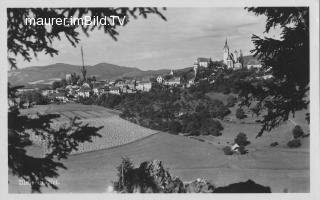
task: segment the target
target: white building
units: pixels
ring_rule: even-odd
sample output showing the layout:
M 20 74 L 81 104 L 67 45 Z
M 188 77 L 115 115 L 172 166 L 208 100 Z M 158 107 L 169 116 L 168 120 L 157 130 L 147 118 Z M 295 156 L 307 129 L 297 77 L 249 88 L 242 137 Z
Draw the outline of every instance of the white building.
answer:
M 91 88 L 89 87 L 82 86 L 79 91 L 78 94 L 78 96 L 85 97 L 90 97 Z
M 168 80 L 164 82 L 165 85 L 172 86 L 177 86 L 181 85 L 181 78 L 179 77 L 175 77 L 173 78 Z
M 151 90 L 152 86 L 152 83 L 150 82 L 146 82 L 142 81 L 144 82 L 139 82 L 136 87 L 137 90 L 143 91 L 147 92 Z
M 159 75 L 156 79 L 156 81 L 160 84 L 162 84 L 164 80 L 164 78 L 163 77 Z
M 120 87 L 112 86 L 111 85 L 109 92 L 111 94 L 113 94 L 120 95 L 121 93 Z

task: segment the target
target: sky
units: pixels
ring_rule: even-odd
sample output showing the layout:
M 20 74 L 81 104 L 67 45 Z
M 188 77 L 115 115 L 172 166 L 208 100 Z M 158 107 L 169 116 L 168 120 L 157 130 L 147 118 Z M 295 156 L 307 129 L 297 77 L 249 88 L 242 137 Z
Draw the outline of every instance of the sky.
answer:
M 162 20 L 159 16 L 151 15 L 146 19 L 140 18 L 136 20 L 132 20 L 125 26 L 118 29 L 119 32 L 118 41 L 114 41 L 110 36 L 104 34 L 102 30 L 98 30 L 90 33 L 90 37 L 86 37 L 83 33 L 80 36 L 81 41 L 77 48 L 74 47 L 64 39 L 54 42 L 52 46 L 59 50 L 59 55 L 52 57 L 44 54 L 40 54 L 29 63 L 20 58 L 17 59 L 18 68 L 22 68 L 30 66 L 43 66 L 58 63 L 64 63 L 81 65 L 80 49 L 80 45 L 83 45 L 84 53 L 85 65 L 93 65 L 104 62 L 129 67 L 136 67 L 143 70 L 170 69 L 178 69 L 192 66 L 194 61 L 198 57 L 209 57 L 215 60 L 222 60 L 223 48 L 226 37 L 231 51 L 242 49 L 244 55 L 250 54 L 250 50 L 254 48 L 251 38 L 252 34 L 262 36 L 265 26 L 265 16 L 257 16 L 241 8 L 169 8 L 163 12 L 168 21 Z

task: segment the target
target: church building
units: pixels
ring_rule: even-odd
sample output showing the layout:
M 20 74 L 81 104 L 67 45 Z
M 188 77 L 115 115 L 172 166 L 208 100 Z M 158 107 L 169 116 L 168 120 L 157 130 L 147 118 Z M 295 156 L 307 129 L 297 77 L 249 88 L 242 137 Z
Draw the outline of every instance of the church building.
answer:
M 223 61 L 227 66 L 228 68 L 235 69 L 239 69 L 243 67 L 243 55 L 241 50 L 239 50 L 239 52 L 236 50 L 232 53 L 229 48 L 227 41 L 227 39 L 226 38 L 225 44 L 223 50 Z

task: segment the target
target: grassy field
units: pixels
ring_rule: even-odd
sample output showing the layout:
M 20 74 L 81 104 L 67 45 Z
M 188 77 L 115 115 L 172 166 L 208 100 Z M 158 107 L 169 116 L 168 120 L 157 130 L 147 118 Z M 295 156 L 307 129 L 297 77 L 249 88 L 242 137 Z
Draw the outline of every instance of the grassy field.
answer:
M 163 133 L 158 133 L 146 138 L 124 145 L 115 148 L 74 155 L 63 162 L 69 170 L 61 170 L 58 180 L 60 189 L 56 191 L 44 187 L 42 192 L 105 192 L 106 188 L 116 179 L 116 172 L 115 168 L 120 162 L 122 156 L 129 156 L 137 165 L 143 161 L 156 159 L 161 160 L 174 176 L 179 176 L 184 181 L 191 181 L 197 178 L 202 177 L 212 180 L 215 185 L 220 186 L 240 181 L 251 179 L 260 184 L 270 186 L 273 192 L 282 192 L 286 189 L 290 192 L 309 192 L 309 154 L 304 152 L 269 150 L 259 150 L 243 156 L 225 156 L 221 150 L 215 146 L 207 143 L 201 142 L 182 136 Z M 10 192 L 29 192 L 30 187 L 17 185 L 18 180 L 14 177 L 10 177 Z
M 291 137 L 291 132 L 292 125 L 288 123 L 281 126 L 260 138 L 255 139 L 256 134 L 260 127 L 256 124 L 227 123 L 223 122 L 225 128 L 222 136 L 217 137 L 209 136 L 203 136 L 203 142 L 183 136 L 164 133 L 149 132 L 144 136 L 122 145 L 116 145 L 112 148 L 72 155 L 67 160 L 63 161 L 68 170 L 60 170 L 60 175 L 58 179 L 60 189 L 56 191 L 48 188 L 43 188 L 42 192 L 56 192 L 60 193 L 71 192 L 106 192 L 106 188 L 115 180 L 117 171 L 114 169 L 121 163 L 121 157 L 126 156 L 130 157 L 137 166 L 143 161 L 157 159 L 163 161 L 165 167 L 168 167 L 172 175 L 180 177 L 185 182 L 191 181 L 197 178 L 205 178 L 210 180 L 217 186 L 222 186 L 233 183 L 250 179 L 259 184 L 271 187 L 272 192 L 309 192 L 310 171 L 309 170 L 309 149 L 308 138 L 303 139 L 303 147 L 296 149 L 289 149 L 285 144 L 287 138 Z M 251 143 L 248 147 L 249 153 L 245 155 L 238 155 L 226 156 L 221 149 L 227 142 L 232 143 L 235 136 L 239 131 L 246 132 Z M 82 111 L 88 114 L 95 114 L 95 112 L 105 112 L 105 120 L 116 118 L 113 112 L 97 106 L 90 107 L 90 113 L 88 107 L 80 105 L 78 111 Z M 29 186 L 19 186 L 17 178 L 9 175 L 9 192 L 18 193 L 30 192 Z M 52 108 L 49 107 L 46 112 L 68 112 L 75 113 L 70 109 L 66 109 L 67 105 L 61 105 L 66 107 L 57 106 Z M 128 126 L 123 126 L 122 132 L 115 135 L 123 134 L 126 137 L 131 135 L 132 128 Z M 121 120 L 113 123 L 108 130 L 117 129 L 125 123 L 129 123 Z M 304 129 L 309 126 L 304 126 L 303 121 L 303 113 L 296 115 L 295 122 L 300 123 Z M 270 142 L 277 141 L 281 144 L 276 147 L 270 147 Z M 75 112 L 81 114 L 85 117 L 82 112 Z M 88 120 L 94 120 L 95 118 L 85 119 Z M 109 140 L 117 139 L 110 137 Z M 106 121 L 102 122 L 107 125 Z
M 97 150 L 108 148 L 125 144 L 150 135 L 156 133 L 156 131 L 139 126 L 122 119 L 118 116 L 118 112 L 112 110 L 97 106 L 90 105 L 70 104 L 63 104 L 59 105 L 52 104 L 44 106 L 38 106 L 31 109 L 21 111 L 24 114 L 28 114 L 32 115 L 38 112 L 43 114 L 54 113 L 59 114 L 60 118 L 54 119 L 53 126 L 58 127 L 66 123 L 71 119 L 76 116 L 78 116 L 83 124 L 89 124 L 90 126 L 97 127 L 104 126 L 98 133 L 103 137 L 94 137 L 92 142 L 87 142 L 80 144 L 78 150 L 73 152 L 73 154 L 80 153 Z M 34 147 L 30 149 L 32 149 L 33 153 L 40 154 L 36 150 L 41 151 L 45 151 L 44 145 L 42 141 L 39 141 L 37 137 L 32 135 L 33 141 L 43 147 L 39 148 Z

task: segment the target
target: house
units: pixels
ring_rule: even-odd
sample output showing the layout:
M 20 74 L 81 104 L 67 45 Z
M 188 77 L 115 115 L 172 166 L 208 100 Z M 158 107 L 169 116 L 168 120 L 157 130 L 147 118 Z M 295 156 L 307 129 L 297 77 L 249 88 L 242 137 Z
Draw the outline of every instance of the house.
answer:
M 17 93 L 20 94 L 26 92 L 32 91 L 36 91 L 38 89 L 32 88 L 19 88 L 18 90 L 17 88 Z
M 193 78 L 189 80 L 187 84 L 187 86 L 188 88 L 195 84 L 195 78 Z
M 48 96 L 48 98 L 52 101 L 57 101 L 64 102 L 64 103 L 68 102 L 68 99 L 65 95 L 65 93 L 57 92 L 59 93 L 53 93 Z
M 121 94 L 121 90 L 120 87 L 115 86 L 111 86 L 109 90 L 109 93 L 112 94 L 120 95 Z
M 56 90 L 48 89 L 44 90 L 41 91 L 43 92 L 41 92 L 43 96 L 47 96 L 51 94 L 56 93 Z
M 92 89 L 92 90 L 95 95 L 99 95 L 99 88 L 95 87 Z
M 136 87 L 136 89 L 142 91 L 146 92 L 150 91 L 152 87 L 152 83 L 149 81 L 141 81 L 141 83 L 140 81 Z
M 125 81 L 119 81 L 117 82 L 116 82 L 114 86 L 121 88 L 125 87 L 126 85 Z
M 181 78 L 179 77 L 175 77 L 173 78 L 168 80 L 164 82 L 165 85 L 172 86 L 177 86 L 181 85 Z
M 207 68 L 209 66 L 210 62 L 212 62 L 211 58 L 206 58 L 200 57 L 195 60 L 195 64 L 199 67 L 202 67 Z
M 239 147 L 240 147 L 236 142 L 231 148 L 232 151 L 237 152 L 239 151 Z
M 160 84 L 162 84 L 164 80 L 164 78 L 163 77 L 159 75 L 156 79 L 156 81 Z
M 68 83 L 69 80 L 70 82 L 72 78 L 72 74 L 68 73 L 69 74 L 66 74 L 65 78 Z
M 64 88 L 57 88 L 56 91 L 56 93 L 67 93 L 67 90 Z
M 82 84 L 82 87 L 85 87 L 90 88 L 90 87 L 89 83 L 85 82 Z
M 98 90 L 99 90 L 99 94 L 104 94 L 106 92 L 106 88 L 104 87 L 99 87 Z
M 252 56 L 246 56 L 244 60 L 244 64 L 248 69 L 255 68 L 261 68 L 262 65 L 261 64 L 259 60 Z
M 131 89 L 128 87 L 124 87 L 122 90 L 123 93 L 135 93 L 135 90 Z
M 93 84 L 93 89 L 92 89 L 94 94 L 97 95 L 101 94 L 105 92 L 105 82 L 103 81 L 98 81 Z
M 82 86 L 78 92 L 78 96 L 85 97 L 90 97 L 91 88 L 89 87 Z

